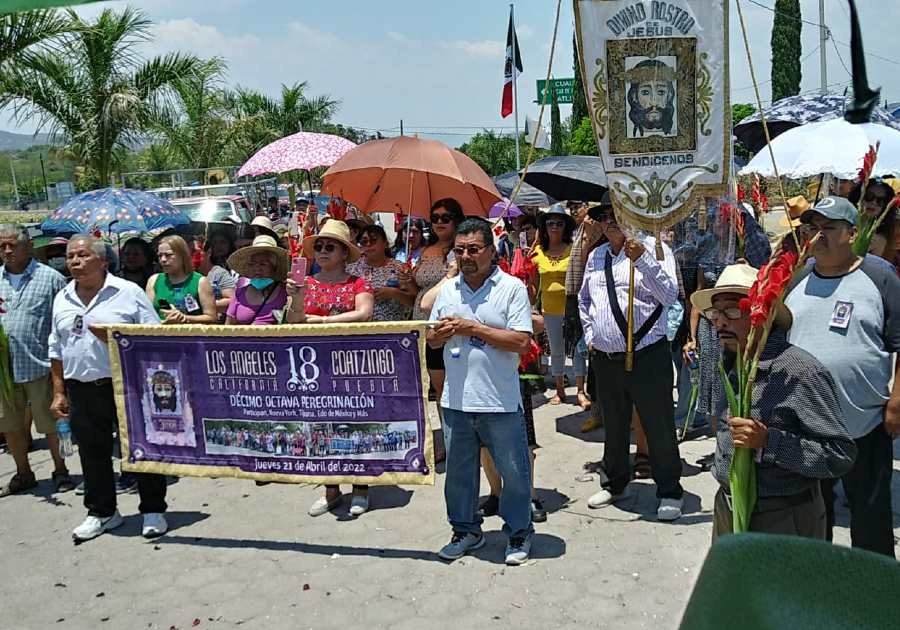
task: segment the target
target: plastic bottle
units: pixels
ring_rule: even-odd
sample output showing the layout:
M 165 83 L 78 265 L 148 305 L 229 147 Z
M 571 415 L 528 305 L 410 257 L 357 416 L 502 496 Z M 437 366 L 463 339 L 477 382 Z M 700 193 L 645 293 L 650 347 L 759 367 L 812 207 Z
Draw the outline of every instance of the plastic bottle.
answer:
M 68 418 L 59 418 L 56 423 L 57 435 L 59 442 L 59 453 L 62 458 L 66 458 L 74 455 L 74 450 L 70 425 Z

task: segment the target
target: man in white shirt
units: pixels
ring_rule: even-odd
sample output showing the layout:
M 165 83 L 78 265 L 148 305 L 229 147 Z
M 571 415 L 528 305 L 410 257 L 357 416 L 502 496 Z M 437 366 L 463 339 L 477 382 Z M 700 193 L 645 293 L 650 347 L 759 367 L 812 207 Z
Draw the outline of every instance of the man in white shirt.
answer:
M 73 531 L 73 538 L 78 542 L 89 540 L 121 525 L 123 520 L 117 509 L 114 474 L 112 465 L 113 445 L 112 432 L 117 423 L 105 324 L 122 323 L 159 324 L 159 320 L 145 293 L 137 285 L 108 273 L 107 245 L 87 234 L 72 237 L 67 246 L 67 266 L 74 280 L 55 298 L 49 345 L 53 391 L 51 410 L 58 417 L 69 417 L 73 434 L 77 438 L 85 485 L 84 505 L 89 509 L 87 519 Z M 166 480 L 162 475 L 137 474 L 144 537 L 162 536 L 168 529 L 163 514 L 166 510 Z

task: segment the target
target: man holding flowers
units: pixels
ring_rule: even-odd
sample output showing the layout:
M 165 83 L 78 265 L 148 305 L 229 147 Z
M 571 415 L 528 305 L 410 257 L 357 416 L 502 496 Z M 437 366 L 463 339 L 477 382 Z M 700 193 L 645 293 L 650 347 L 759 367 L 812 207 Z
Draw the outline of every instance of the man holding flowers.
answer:
M 691 299 L 693 306 L 714 324 L 724 351 L 727 373 L 733 384 L 736 380 L 736 357 L 747 354 L 751 330 L 764 345 L 759 353 L 755 377 L 750 384 L 751 392 L 748 417 L 732 417 L 718 426 L 713 475 L 721 486 L 715 498 L 713 538 L 733 532 L 734 505 L 729 476 L 736 448 L 752 449 L 755 474 L 756 495 L 747 530 L 760 533 L 773 533 L 825 539 L 825 509 L 818 480 L 839 477 L 851 468 L 856 449 L 841 419 L 834 382 L 823 365 L 806 352 L 788 343 L 786 336 L 792 321 L 791 312 L 780 302 L 780 291 L 789 280 L 794 258 L 790 256 L 772 261 L 764 282 L 756 283 L 757 270 L 747 265 L 731 265 L 724 270 L 714 288 L 695 292 Z M 775 308 L 768 335 L 758 336 Z
M 801 220 L 819 236 L 812 249 L 816 265 L 807 268 L 796 278 L 789 290 L 786 302 L 796 318 L 790 333 L 790 342 L 808 351 L 826 367 L 835 381 L 843 420 L 859 451 L 854 466 L 841 477 L 851 514 L 851 541 L 854 546 L 894 557 L 894 544 L 891 500 L 892 440 L 900 434 L 900 379 L 893 360 L 900 347 L 900 281 L 894 273 L 869 257 L 863 258 L 854 254 L 854 243 L 857 238 L 857 208 L 844 198 L 827 197 L 802 215 Z M 829 540 L 834 522 L 834 481 L 824 480 L 822 485 L 827 511 Z

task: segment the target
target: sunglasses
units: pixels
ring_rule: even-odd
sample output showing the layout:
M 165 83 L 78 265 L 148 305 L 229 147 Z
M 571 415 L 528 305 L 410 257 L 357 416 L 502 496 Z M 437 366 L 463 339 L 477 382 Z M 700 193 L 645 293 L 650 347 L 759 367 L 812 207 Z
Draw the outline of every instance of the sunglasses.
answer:
M 313 247 L 314 251 L 318 253 L 324 252 L 331 253 L 337 249 L 338 245 L 332 242 L 324 242 L 320 240 L 315 243 Z
M 433 213 L 430 215 L 431 223 L 436 224 L 449 224 L 454 222 L 453 215 L 446 213 L 436 214 L 438 213 Z
M 549 220 L 544 223 L 549 228 L 561 228 L 565 226 L 565 222 L 561 220 Z
M 880 204 L 884 204 L 892 198 L 890 196 L 878 195 L 869 191 L 865 196 L 864 199 L 867 202 L 872 202 L 874 201 Z
M 703 311 L 703 314 L 708 320 L 713 321 L 717 320 L 721 315 L 730 320 L 738 320 L 743 316 L 744 312 L 738 307 L 728 307 L 730 308 L 722 309 L 710 308 Z
M 359 244 L 362 246 L 374 245 L 378 243 L 380 239 L 376 238 L 371 238 L 365 237 L 361 239 L 360 238 Z
M 453 250 L 454 254 L 458 257 L 462 257 L 467 254 L 470 257 L 475 257 L 483 251 L 489 246 L 487 245 L 478 246 L 476 245 L 471 245 L 466 247 L 454 247 Z

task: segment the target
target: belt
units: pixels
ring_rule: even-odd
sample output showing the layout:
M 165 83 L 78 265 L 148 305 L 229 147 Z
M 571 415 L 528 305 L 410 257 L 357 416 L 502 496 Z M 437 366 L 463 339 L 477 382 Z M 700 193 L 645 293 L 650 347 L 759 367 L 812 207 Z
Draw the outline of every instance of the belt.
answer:
M 758 497 L 754 509 L 754 513 L 770 511 L 792 507 L 813 501 L 815 497 L 813 490 L 808 488 L 802 492 L 786 496 Z M 732 496 L 722 487 L 722 494 L 728 506 L 729 510 L 733 512 Z
M 71 379 L 66 381 L 67 384 L 71 384 L 77 386 L 93 386 L 98 387 L 112 385 L 112 378 L 103 378 L 92 381 L 82 381 Z
M 594 349 L 595 354 L 612 361 L 624 361 L 626 354 L 625 352 L 607 352 Z M 633 355 L 636 357 L 655 349 L 660 345 L 668 343 L 667 339 L 664 337 L 659 340 L 650 344 L 639 350 L 634 351 Z

